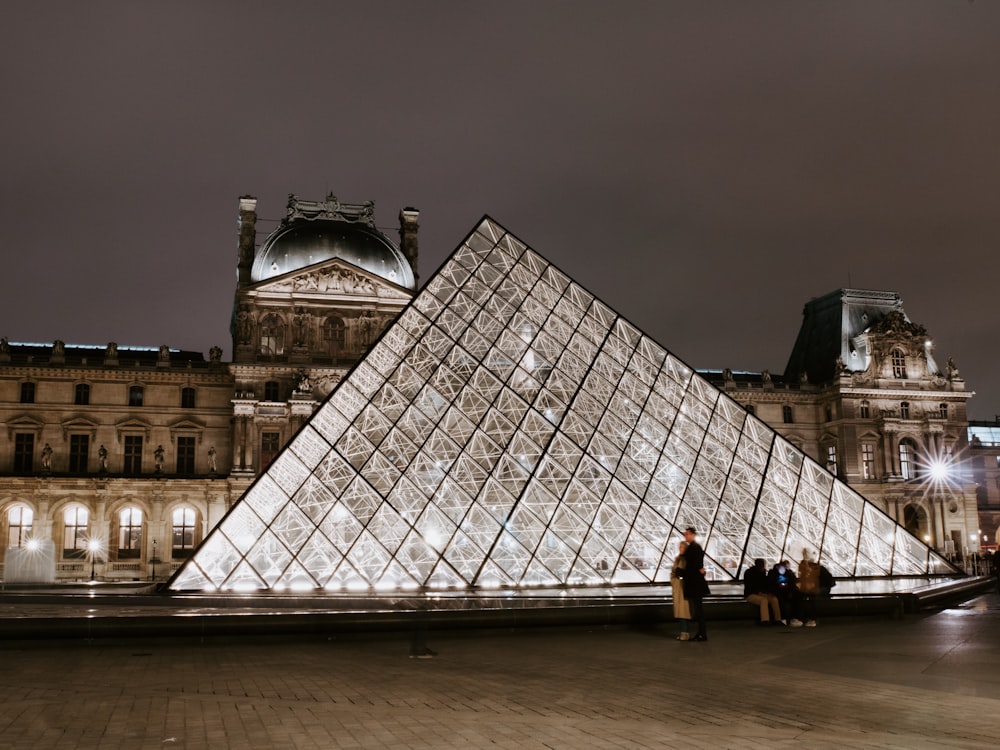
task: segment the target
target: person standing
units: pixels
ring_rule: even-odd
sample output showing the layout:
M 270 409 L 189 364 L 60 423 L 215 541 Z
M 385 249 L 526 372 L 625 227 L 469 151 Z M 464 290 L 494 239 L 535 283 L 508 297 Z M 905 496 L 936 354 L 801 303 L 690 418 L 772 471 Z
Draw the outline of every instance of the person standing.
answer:
M 710 590 L 705 578 L 704 559 L 704 551 L 697 541 L 697 532 L 693 527 L 689 527 L 685 530 L 684 535 L 687 547 L 683 555 L 685 563 L 682 574 L 684 595 L 689 604 L 692 618 L 697 622 L 697 633 L 689 640 L 694 641 L 707 641 L 707 635 L 703 605 L 703 597 L 709 594 Z
M 687 541 L 681 541 L 678 548 L 679 553 L 674 560 L 671 572 L 671 579 L 673 611 L 674 617 L 679 623 L 679 633 L 676 637 L 677 640 L 686 641 L 690 639 L 689 624 L 691 617 L 690 606 L 684 595 L 681 573 L 685 565 L 684 553 L 687 547 Z

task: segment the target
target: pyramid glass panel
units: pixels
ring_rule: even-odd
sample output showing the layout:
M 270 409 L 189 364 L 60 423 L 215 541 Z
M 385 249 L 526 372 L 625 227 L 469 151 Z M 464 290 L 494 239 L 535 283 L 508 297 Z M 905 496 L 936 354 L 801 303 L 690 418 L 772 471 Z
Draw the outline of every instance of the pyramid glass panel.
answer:
M 754 557 L 796 559 L 806 547 L 839 576 L 917 575 L 947 571 L 950 564 L 861 497 L 492 220 L 484 219 L 354 368 L 170 581 L 171 589 L 248 590 L 322 588 L 331 591 L 497 587 L 665 583 L 682 529 L 694 525 L 702 536 L 712 578 L 736 579 Z

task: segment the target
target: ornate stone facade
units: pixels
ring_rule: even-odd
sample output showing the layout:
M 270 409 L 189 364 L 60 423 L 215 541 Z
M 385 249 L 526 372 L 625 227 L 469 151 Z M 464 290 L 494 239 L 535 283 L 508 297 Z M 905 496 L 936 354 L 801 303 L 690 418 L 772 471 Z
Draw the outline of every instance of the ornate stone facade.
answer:
M 792 442 L 875 503 L 910 531 L 945 554 L 956 555 L 979 550 L 981 540 L 977 515 L 976 486 L 970 472 L 966 403 L 972 395 L 951 359 L 942 369 L 934 358 L 935 346 L 926 329 L 907 319 L 898 293 L 844 288 L 806 304 L 802 326 L 783 376 L 762 372 L 706 371 L 705 375 Z
M 213 346 L 207 362 L 202 354 L 161 347 L 77 346 L 58 341 L 47 345 L 0 342 L 0 459 L 0 559 L 5 580 L 17 580 L 16 571 L 7 569 L 3 551 L 33 541 L 57 579 L 133 579 L 164 578 L 176 569 L 371 344 L 415 293 L 418 213 L 409 207 L 400 212 L 400 249 L 375 228 L 373 203 L 343 204 L 332 195 L 317 203 L 290 198 L 285 220 L 257 247 L 255 198 L 240 198 L 239 265 L 232 323 L 234 362 L 222 362 L 222 349 Z

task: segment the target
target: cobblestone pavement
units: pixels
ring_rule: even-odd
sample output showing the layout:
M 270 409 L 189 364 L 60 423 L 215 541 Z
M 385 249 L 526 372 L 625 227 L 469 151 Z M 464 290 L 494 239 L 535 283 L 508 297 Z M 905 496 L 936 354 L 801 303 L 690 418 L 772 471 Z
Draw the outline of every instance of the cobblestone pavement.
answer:
M 991 593 L 953 609 L 902 619 L 828 619 L 815 628 L 756 628 L 746 622 L 711 623 L 709 643 L 676 642 L 670 622 L 648 630 L 568 628 L 522 631 L 430 632 L 427 638 L 439 656 L 425 660 L 408 659 L 409 644 L 405 635 L 253 639 L 0 642 L 0 748 L 517 748 L 942 748 L 994 747 L 1000 726 L 1000 598 Z

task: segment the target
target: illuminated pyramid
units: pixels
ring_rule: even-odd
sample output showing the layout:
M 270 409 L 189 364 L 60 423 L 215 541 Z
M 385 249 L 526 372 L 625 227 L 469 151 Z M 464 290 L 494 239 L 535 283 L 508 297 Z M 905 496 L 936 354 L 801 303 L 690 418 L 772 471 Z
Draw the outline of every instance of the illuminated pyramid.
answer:
M 490 219 L 485 218 L 213 531 L 169 583 L 173 590 L 368 589 L 545 586 L 667 581 L 680 530 L 693 524 L 703 537 L 712 579 L 733 579 L 751 559 L 798 559 L 804 546 L 812 549 L 836 576 L 914 575 L 953 570 L 948 563 L 900 526 Z

